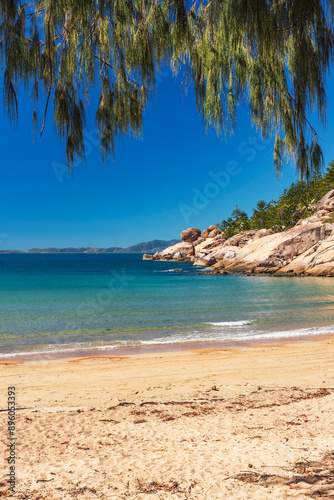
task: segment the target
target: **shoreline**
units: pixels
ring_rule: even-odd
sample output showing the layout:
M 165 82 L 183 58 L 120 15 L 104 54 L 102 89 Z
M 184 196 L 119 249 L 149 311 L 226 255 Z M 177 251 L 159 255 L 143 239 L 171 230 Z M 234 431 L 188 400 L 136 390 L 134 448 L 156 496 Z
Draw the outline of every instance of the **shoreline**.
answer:
M 216 269 L 211 266 L 204 266 L 204 264 L 196 264 L 191 258 L 177 259 L 171 259 L 157 258 L 153 259 L 146 258 L 145 261 L 154 262 L 165 262 L 178 264 L 187 263 L 192 264 L 195 271 L 197 270 L 196 275 L 224 276 L 233 275 L 238 275 L 250 277 L 257 277 L 262 276 L 274 278 L 326 278 L 333 279 L 334 274 L 326 274 L 322 272 L 312 274 L 307 272 L 305 272 L 298 274 L 291 271 L 285 274 L 278 271 L 253 271 L 248 269 L 240 270 L 229 269 L 229 268 Z
M 334 326 L 333 332 L 326 334 L 317 334 L 282 336 L 255 338 L 239 340 L 213 341 L 197 341 L 149 344 L 127 346 L 79 348 L 67 349 L 51 351 L 32 351 L 4 354 L 0 355 L 0 365 L 9 362 L 20 362 L 41 361 L 66 360 L 74 358 L 116 357 L 121 356 L 129 357 L 139 355 L 143 355 L 171 353 L 186 353 L 196 350 L 209 350 L 244 349 L 253 347 L 272 346 L 299 342 L 303 343 L 330 340 L 334 340 Z
M 148 388 L 152 389 L 149 396 L 160 399 L 165 397 L 165 386 L 175 386 L 175 391 L 166 394 L 174 399 L 195 398 L 199 396 L 197 385 L 202 386 L 205 379 L 205 391 L 214 385 L 223 387 L 232 386 L 238 391 L 243 387 L 248 389 L 263 385 L 276 387 L 294 385 L 328 387 L 334 387 L 334 332 L 332 336 L 305 340 L 281 341 L 230 347 L 221 347 L 209 345 L 199 347 L 198 345 L 186 350 L 144 351 L 130 354 L 112 353 L 99 353 L 50 359 L 0 360 L 0 380 L 3 392 L 9 383 L 23 387 L 24 402 L 23 406 L 31 406 L 36 401 L 29 396 L 30 392 L 43 394 L 42 400 L 46 405 L 57 402 L 67 405 L 83 405 L 92 399 L 96 402 L 105 403 L 105 398 L 100 393 L 102 388 L 108 388 L 106 399 L 119 399 L 123 401 L 136 400 L 146 397 Z M 61 394 L 54 401 L 48 393 L 48 384 L 53 387 L 53 392 Z M 66 393 L 73 384 L 76 388 L 77 393 L 70 396 Z

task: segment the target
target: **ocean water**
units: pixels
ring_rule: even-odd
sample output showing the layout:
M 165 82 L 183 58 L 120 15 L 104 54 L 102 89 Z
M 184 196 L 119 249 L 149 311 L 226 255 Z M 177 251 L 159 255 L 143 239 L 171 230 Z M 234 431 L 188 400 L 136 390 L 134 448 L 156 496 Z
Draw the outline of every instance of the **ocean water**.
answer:
M 49 356 L 54 353 L 67 353 L 75 351 L 98 350 L 102 355 L 105 351 L 153 346 L 176 347 L 197 343 L 213 343 L 220 346 L 293 337 L 303 338 L 334 333 L 334 281 L 330 278 L 277 278 L 266 276 L 227 275 L 217 276 L 198 274 L 204 270 L 187 263 L 142 261 L 142 254 L 1 254 L 0 259 L 0 357 L 18 356 L 23 354 Z

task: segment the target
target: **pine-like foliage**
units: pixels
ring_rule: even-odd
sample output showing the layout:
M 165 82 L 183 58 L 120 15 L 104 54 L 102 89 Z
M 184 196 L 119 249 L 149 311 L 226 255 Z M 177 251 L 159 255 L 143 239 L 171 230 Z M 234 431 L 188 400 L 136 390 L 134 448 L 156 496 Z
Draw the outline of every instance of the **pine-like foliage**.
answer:
M 196 90 L 197 106 L 206 127 L 214 126 L 219 133 L 234 132 L 239 104 L 248 105 L 252 123 L 262 131 L 263 137 L 275 136 L 274 167 L 279 171 L 285 158 L 293 158 L 302 177 L 308 178 L 321 169 L 323 158 L 317 134 L 309 120 L 311 111 L 317 110 L 321 121 L 325 123 L 326 111 L 325 79 L 333 57 L 333 0 L 115 0 L 111 1 L 83 0 L 41 0 L 24 3 L 18 0 L 0 0 L 0 49 L 4 88 L 3 104 L 14 123 L 18 115 L 17 89 L 21 83 L 33 99 L 33 127 L 38 129 L 38 110 L 42 115 L 40 131 L 44 130 L 46 114 L 53 100 L 54 128 L 66 141 L 67 160 L 70 168 L 76 155 L 84 156 L 83 130 L 86 116 L 84 101 L 98 87 L 99 99 L 96 115 L 103 158 L 115 150 L 115 141 L 124 134 L 138 135 L 142 132 L 144 107 L 155 90 L 157 74 L 162 65 L 170 64 L 174 71 L 185 69 Z
M 318 210 L 317 202 L 328 192 L 334 188 L 334 161 L 331 161 L 324 175 L 317 174 L 308 182 L 302 180 L 292 183 L 288 189 L 285 189 L 277 200 L 273 200 L 267 203 L 263 200 L 259 201 L 253 211 L 252 215 L 248 217 L 247 213 L 239 209 L 233 211 L 229 218 L 217 224 L 216 227 L 228 238 L 243 231 L 263 229 L 272 229 L 277 233 L 295 226 L 299 220 L 308 217 Z M 331 218 L 330 222 L 334 222 Z

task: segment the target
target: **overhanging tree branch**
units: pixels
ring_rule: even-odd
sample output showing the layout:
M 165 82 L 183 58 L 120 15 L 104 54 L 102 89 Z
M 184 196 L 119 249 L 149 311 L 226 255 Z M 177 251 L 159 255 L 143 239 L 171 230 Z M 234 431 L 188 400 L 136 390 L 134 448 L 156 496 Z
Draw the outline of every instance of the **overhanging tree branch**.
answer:
M 52 6 L 51 0 L 49 2 L 49 8 L 47 34 L 48 38 L 47 43 L 48 47 L 49 69 L 49 77 L 50 79 L 48 91 L 46 103 L 44 114 L 42 127 L 41 129 L 40 136 L 42 136 L 45 126 L 46 119 L 49 102 L 50 97 L 52 89 L 53 77 L 52 57 L 51 50 L 51 27 L 52 9 L 51 4 Z
M 197 108 L 207 127 L 215 127 L 219 133 L 234 132 L 238 104 L 249 101 L 252 121 L 266 137 L 275 136 L 278 128 L 286 136 L 279 149 L 279 159 L 286 153 L 295 159 L 302 175 L 318 167 L 321 155 L 314 145 L 318 135 L 309 118 L 309 110 L 316 105 L 320 116 L 324 116 L 326 103 L 324 89 L 325 79 L 334 57 L 333 20 L 333 0 L 223 0 L 134 0 L 130 2 L 119 0 L 95 3 L 72 0 L 36 0 L 25 4 L 8 0 L 0 0 L 0 58 L 7 85 L 4 99 L 8 114 L 14 118 L 16 102 L 15 87 L 21 83 L 27 88 L 39 81 L 43 81 L 46 100 L 41 135 L 45 129 L 47 115 L 52 99 L 54 104 L 54 126 L 57 134 L 66 140 L 68 159 L 84 152 L 81 128 L 85 113 L 80 104 L 87 93 L 98 91 L 101 97 L 104 90 L 104 68 L 112 71 L 108 101 L 99 104 L 96 115 L 100 134 L 102 155 L 113 152 L 115 139 L 125 134 L 139 135 L 143 127 L 143 111 L 154 92 L 159 69 L 169 64 L 175 71 L 184 70 L 186 79 L 195 87 Z M 38 34 L 42 23 L 46 28 L 44 37 Z M 312 133 L 299 136 L 307 127 Z

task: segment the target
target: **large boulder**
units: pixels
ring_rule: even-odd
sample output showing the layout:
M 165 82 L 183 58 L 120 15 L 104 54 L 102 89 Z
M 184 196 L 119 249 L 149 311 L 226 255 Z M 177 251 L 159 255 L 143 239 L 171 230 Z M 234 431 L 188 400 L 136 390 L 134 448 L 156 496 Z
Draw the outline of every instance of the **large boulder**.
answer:
M 254 236 L 253 239 L 256 239 L 264 237 L 270 235 L 274 234 L 274 231 L 271 229 L 261 229 L 256 231 Z
M 214 226 L 212 225 L 210 226 L 202 232 L 201 236 L 204 238 L 213 237 L 221 233 L 220 232 L 215 226 Z
M 206 239 L 208 236 L 211 230 L 212 229 L 208 228 L 206 229 L 201 233 L 201 237 L 204 239 Z
M 209 267 L 207 266 L 213 266 L 217 262 L 213 254 L 206 255 L 204 254 L 200 254 L 194 261 L 194 265 Z
M 213 249 L 217 249 L 223 243 L 220 241 L 216 241 L 215 238 L 208 238 L 199 244 L 195 246 L 195 255 L 197 255 L 201 253 L 203 253 L 207 254 L 213 251 Z
M 183 231 L 182 231 L 180 235 L 183 242 L 193 243 L 194 242 L 201 236 L 201 230 L 197 228 L 189 228 Z
M 249 231 L 247 232 L 242 232 L 231 237 L 225 241 L 224 245 L 227 246 L 238 246 L 243 247 L 253 239 L 256 233 L 256 231 Z
M 221 233 L 217 228 L 213 228 L 215 229 L 211 230 L 208 236 L 209 238 L 213 238 L 220 235 Z
M 236 260 L 237 256 L 240 251 L 240 247 L 229 245 L 231 246 L 226 246 L 220 247 L 215 251 L 211 254 L 215 257 L 216 261 L 224 261 L 224 265 L 227 265 L 227 263 L 231 263 Z

